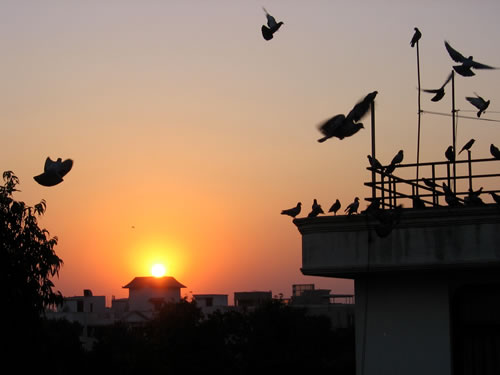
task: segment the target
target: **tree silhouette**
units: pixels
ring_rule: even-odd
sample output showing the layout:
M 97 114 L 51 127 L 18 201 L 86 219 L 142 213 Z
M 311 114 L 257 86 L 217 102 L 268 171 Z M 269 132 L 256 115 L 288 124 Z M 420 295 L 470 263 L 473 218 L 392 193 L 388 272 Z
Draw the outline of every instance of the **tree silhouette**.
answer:
M 38 226 L 37 217 L 44 214 L 47 203 L 43 200 L 32 207 L 13 199 L 13 193 L 17 191 L 16 187 L 19 183 L 18 177 L 11 171 L 5 171 L 3 175 L 4 185 L 0 187 L 0 284 L 3 289 L 3 307 L 1 311 L 5 329 L 4 333 L 7 340 L 3 339 L 4 352 L 19 354 L 19 349 L 25 355 L 32 357 L 41 352 L 36 348 L 43 343 L 42 315 L 46 308 L 62 302 L 62 293 L 53 291 L 54 285 L 50 279 L 57 275 L 63 261 L 55 254 L 54 248 L 57 243 L 57 237 L 50 237 L 48 231 Z M 23 364 L 31 364 L 28 360 Z

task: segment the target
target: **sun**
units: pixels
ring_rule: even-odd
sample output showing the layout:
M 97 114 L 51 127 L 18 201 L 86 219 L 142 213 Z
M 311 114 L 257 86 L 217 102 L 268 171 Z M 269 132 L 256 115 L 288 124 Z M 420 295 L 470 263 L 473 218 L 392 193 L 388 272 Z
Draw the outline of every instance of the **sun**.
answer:
M 162 264 L 154 264 L 152 267 L 151 272 L 154 277 L 163 277 L 166 273 L 166 269 L 164 265 Z

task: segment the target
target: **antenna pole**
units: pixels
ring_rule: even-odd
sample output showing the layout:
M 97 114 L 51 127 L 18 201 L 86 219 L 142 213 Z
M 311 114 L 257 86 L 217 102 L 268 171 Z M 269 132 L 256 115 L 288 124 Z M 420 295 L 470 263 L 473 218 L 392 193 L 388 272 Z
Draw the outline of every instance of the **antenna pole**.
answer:
M 416 195 L 419 196 L 418 187 L 419 174 L 420 144 L 421 122 L 421 89 L 420 72 L 419 45 L 419 41 L 416 42 L 417 63 L 417 67 L 418 89 L 418 129 L 417 142 L 416 171 Z
M 372 157 L 374 160 L 376 156 L 375 137 L 375 100 L 372 100 L 371 103 L 371 151 Z M 374 199 L 376 196 L 376 189 L 375 185 L 376 181 L 376 174 L 374 170 L 372 170 L 372 198 Z
M 455 74 L 453 70 L 452 71 L 452 130 L 453 152 L 453 183 L 454 187 L 453 188 L 453 192 L 456 193 L 456 161 L 455 163 L 456 155 L 456 122 L 455 115 L 456 117 L 455 98 Z

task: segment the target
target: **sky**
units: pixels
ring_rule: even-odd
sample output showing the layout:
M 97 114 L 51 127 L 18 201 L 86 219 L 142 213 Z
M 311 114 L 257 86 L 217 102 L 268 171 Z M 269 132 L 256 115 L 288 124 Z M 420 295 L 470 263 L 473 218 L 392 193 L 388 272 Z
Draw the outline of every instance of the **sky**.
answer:
M 301 236 L 289 217 L 280 215 L 281 210 L 303 202 L 301 217 L 306 216 L 315 197 L 326 211 L 338 197 L 344 208 L 359 195 L 362 210 L 371 191 L 362 184 L 370 179 L 366 158 L 371 146 L 369 119 L 364 119 L 365 127 L 353 137 L 319 143 L 318 125 L 335 114 L 346 113 L 369 92 L 376 90 L 376 157 L 385 165 L 403 148 L 406 162 L 416 162 L 417 108 L 416 49 L 409 46 L 415 25 L 421 30 L 420 55 L 422 88 L 439 88 L 445 80 L 453 64 L 444 47 L 444 39 L 464 55 L 486 64 L 500 67 L 499 1 L 422 1 L 168 0 L 44 0 L 0 0 L 0 47 L 2 51 L 0 102 L 1 131 L 0 170 L 12 170 L 22 180 L 15 198 L 32 205 L 45 198 L 48 207 L 39 224 L 60 240 L 55 250 L 65 263 L 54 285 L 66 296 L 81 295 L 84 288 L 93 290 L 95 295 L 126 297 L 128 290 L 121 288 L 137 276 L 149 276 L 153 263 L 164 263 L 168 274 L 187 286 L 183 295 L 265 290 L 290 296 L 293 283 L 312 283 L 336 293 L 353 293 L 353 281 L 301 275 Z M 456 105 L 465 115 L 474 116 L 473 107 L 464 99 L 475 92 L 492 102 L 483 117 L 500 120 L 500 71 L 479 71 L 475 77 L 456 77 Z M 420 161 L 444 160 L 444 152 L 451 141 L 451 117 L 423 114 Z M 458 119 L 457 146 L 474 137 L 473 158 L 489 157 L 489 143 L 500 145 L 500 126 L 494 122 Z M 42 172 L 46 156 L 74 159 L 74 167 L 61 184 L 48 188 L 36 184 L 32 177 Z M 268 43 L 261 37 L 260 28 L 266 21 L 263 5 L 283 26 Z M 430 94 L 422 93 L 423 110 L 450 113 L 451 107 L 450 86 L 443 101 L 432 103 Z

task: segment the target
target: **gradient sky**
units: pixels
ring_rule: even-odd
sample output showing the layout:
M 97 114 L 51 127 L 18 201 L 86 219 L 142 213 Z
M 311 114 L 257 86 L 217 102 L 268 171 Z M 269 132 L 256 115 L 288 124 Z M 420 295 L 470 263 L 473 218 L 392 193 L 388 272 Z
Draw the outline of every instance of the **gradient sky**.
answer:
M 339 293 L 352 292 L 352 281 L 302 276 L 301 271 L 301 238 L 294 224 L 279 212 L 302 201 L 305 215 L 316 197 L 326 211 L 337 197 L 345 207 L 355 196 L 368 197 L 371 191 L 362 184 L 369 179 L 366 156 L 370 151 L 370 126 L 350 138 L 319 143 L 317 125 L 334 114 L 345 113 L 366 94 L 376 89 L 377 158 L 387 164 L 400 148 L 405 151 L 405 162 L 416 161 L 417 107 L 416 51 L 408 46 L 416 25 L 423 33 L 420 45 L 422 82 L 423 88 L 437 88 L 443 83 L 453 64 L 442 43 L 446 39 L 459 51 L 489 65 L 500 66 L 499 1 L 351 1 L 235 0 L 219 1 L 102 0 L 18 1 L 0 0 L 0 46 L 2 50 L 0 104 L 2 135 L 0 170 L 13 170 L 22 181 L 16 198 L 32 205 L 44 198 L 48 208 L 40 224 L 60 239 L 55 251 L 65 261 L 55 285 L 65 295 L 80 295 L 85 287 L 100 295 L 126 297 L 128 292 L 121 288 L 136 276 L 149 275 L 153 262 L 165 262 L 169 274 L 189 287 L 183 293 L 232 293 L 236 291 L 265 290 L 290 296 L 292 283 L 312 283 Z M 490 111 L 500 110 L 500 71 L 478 71 L 475 78 L 456 77 L 457 107 L 462 110 L 474 109 L 464 98 L 476 92 L 491 101 Z M 421 161 L 443 160 L 446 147 L 451 143 L 451 118 L 423 115 Z M 457 146 L 474 137 L 473 157 L 489 157 L 489 143 L 500 145 L 500 128 L 498 123 L 459 119 Z M 74 159 L 74 168 L 60 185 L 48 189 L 36 184 L 32 177 L 42 171 L 45 157 Z M 262 6 L 285 24 L 270 42 L 263 41 L 259 28 L 266 21 Z M 422 94 L 422 109 L 449 113 L 451 104 L 450 86 L 442 103 L 430 103 L 430 95 Z M 486 113 L 484 117 L 500 119 L 500 114 Z

